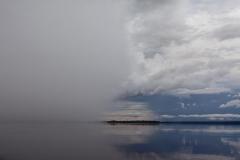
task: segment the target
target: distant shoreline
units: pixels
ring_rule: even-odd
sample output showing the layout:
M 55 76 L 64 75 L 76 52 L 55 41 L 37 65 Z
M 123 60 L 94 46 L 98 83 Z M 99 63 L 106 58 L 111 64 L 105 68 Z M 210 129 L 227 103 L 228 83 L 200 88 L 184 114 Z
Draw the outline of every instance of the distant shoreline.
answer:
M 103 122 L 112 125 L 124 124 L 139 125 L 152 125 L 169 124 L 187 124 L 191 125 L 195 124 L 204 125 L 211 125 L 209 124 L 216 125 L 240 125 L 240 121 L 165 121 L 145 120 L 140 120 L 126 121 L 110 120 L 109 121 L 105 121 Z

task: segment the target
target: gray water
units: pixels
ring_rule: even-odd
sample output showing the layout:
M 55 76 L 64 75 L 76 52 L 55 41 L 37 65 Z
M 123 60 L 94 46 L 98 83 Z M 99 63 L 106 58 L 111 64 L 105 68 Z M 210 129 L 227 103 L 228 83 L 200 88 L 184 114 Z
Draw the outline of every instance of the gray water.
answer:
M 0 159 L 3 160 L 48 160 L 59 160 L 92 159 L 127 159 L 132 160 L 139 159 L 150 160 L 154 159 L 175 160 L 187 159 L 200 160 L 219 160 L 240 159 L 240 126 L 205 125 L 159 125 L 155 126 L 143 125 L 116 125 L 73 123 L 36 123 L 32 124 L 26 123 L 0 124 Z

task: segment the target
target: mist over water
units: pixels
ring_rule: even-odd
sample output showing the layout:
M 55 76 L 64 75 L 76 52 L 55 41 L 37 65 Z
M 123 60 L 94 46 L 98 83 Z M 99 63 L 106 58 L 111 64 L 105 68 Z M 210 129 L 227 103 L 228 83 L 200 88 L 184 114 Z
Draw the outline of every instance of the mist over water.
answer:
M 124 12 L 125 6 L 123 2 L 106 0 L 102 1 L 67 1 L 61 0 L 45 1 L 33 1 L 29 0 L 15 1 L 8 1 L 4 0 L 0 2 L 0 18 L 1 22 L 0 33 L 0 74 L 1 78 L 0 83 L 0 121 L 51 120 L 83 120 L 96 119 L 96 116 L 106 107 L 112 105 L 111 102 L 118 94 L 121 87 L 122 83 L 126 78 L 128 73 L 128 65 L 124 26 Z

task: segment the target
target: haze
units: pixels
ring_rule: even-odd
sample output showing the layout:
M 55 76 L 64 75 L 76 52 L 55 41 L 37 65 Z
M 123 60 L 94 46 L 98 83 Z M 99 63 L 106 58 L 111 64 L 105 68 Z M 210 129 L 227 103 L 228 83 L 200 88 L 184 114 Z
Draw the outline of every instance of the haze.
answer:
M 127 59 L 124 28 L 124 4 L 119 2 L 106 0 L 102 1 L 66 1 L 62 0 L 40 1 L 23 0 L 23 1 L 13 0 L 15 1 L 2 0 L 0 3 L 0 19 L 1 23 L 0 32 L 0 98 L 1 106 L 0 120 L 76 120 L 83 119 L 95 116 L 102 109 L 111 103 L 112 100 L 117 94 L 122 82 L 126 78 L 128 64 Z

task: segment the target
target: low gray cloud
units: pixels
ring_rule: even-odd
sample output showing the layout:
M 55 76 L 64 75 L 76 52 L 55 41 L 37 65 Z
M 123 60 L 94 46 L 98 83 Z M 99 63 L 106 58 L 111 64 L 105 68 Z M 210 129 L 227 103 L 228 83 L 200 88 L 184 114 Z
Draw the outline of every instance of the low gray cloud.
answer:
M 214 32 L 214 36 L 220 39 L 220 40 L 224 40 L 235 39 L 240 38 L 240 30 L 239 32 L 240 24 L 238 23 L 234 23 L 236 24 L 228 24 L 224 26 L 221 27 Z M 240 19 L 236 20 L 239 21 Z
M 175 2 L 169 1 L 157 2 L 153 0 L 149 2 L 143 1 L 134 1 L 131 4 L 133 9 L 130 11 L 127 26 L 129 35 L 130 51 L 132 58 L 132 73 L 126 85 L 129 92 L 136 93 L 153 94 L 161 92 L 169 93 L 178 95 L 182 93 L 195 94 L 203 94 L 227 92 L 238 87 L 240 80 L 239 76 L 240 68 L 240 59 L 239 55 L 240 49 L 240 38 L 238 34 L 238 29 L 240 16 L 239 3 L 234 0 L 226 2 L 227 1 L 200 1 L 186 0 Z

